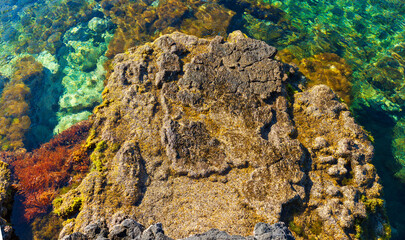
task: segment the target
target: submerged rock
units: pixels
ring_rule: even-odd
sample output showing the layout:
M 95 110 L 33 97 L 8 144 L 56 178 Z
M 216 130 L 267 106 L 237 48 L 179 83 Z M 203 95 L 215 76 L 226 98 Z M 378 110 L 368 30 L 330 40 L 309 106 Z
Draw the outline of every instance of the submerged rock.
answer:
M 79 121 L 87 119 L 90 114 L 89 110 L 92 109 L 101 102 L 101 95 L 104 85 L 103 80 L 105 77 L 105 70 L 103 66 L 107 59 L 104 55 L 107 50 L 110 41 L 113 35 L 113 26 L 112 22 L 105 19 L 95 17 L 87 22 L 82 23 L 67 30 L 63 37 L 64 46 L 59 51 L 60 62 L 62 63 L 62 71 L 64 75 L 61 81 L 64 91 L 60 98 L 59 102 L 58 123 L 53 132 L 56 134 L 68 128 Z
M 65 212 L 69 216 L 77 216 L 64 225 L 60 239 L 74 232 L 84 232 L 89 224 L 103 218 L 110 234 L 129 234 L 124 225 L 117 227 L 118 212 L 133 216 L 142 224 L 162 222 L 169 237 L 182 238 L 214 228 L 221 229 L 234 235 L 248 236 L 257 222 L 286 222 L 296 238 L 352 239 L 363 234 L 366 238 L 389 237 L 389 226 L 383 209 L 379 179 L 371 162 L 373 148 L 364 130 L 354 122 L 346 105 L 341 103 L 331 89 L 321 84 L 303 92 L 294 94 L 290 85 L 287 92 L 287 84 L 293 83 L 295 68 L 273 59 L 277 50 L 261 41 L 245 38 L 241 32 L 231 33 L 226 42 L 221 36 L 208 40 L 177 33 L 163 36 L 154 41 L 116 56 L 114 60 L 114 71 L 110 76 L 103 94 L 103 103 L 95 109 L 91 118 L 94 123 L 87 145 L 92 151 L 91 157 L 93 169 L 79 186 L 62 196 L 63 201 L 54 212 Z M 259 239 L 268 239 L 264 230 L 271 227 L 259 226 L 255 232 L 263 232 Z M 384 226 L 382 232 L 376 232 L 376 226 Z M 80 198 L 80 207 L 73 207 Z

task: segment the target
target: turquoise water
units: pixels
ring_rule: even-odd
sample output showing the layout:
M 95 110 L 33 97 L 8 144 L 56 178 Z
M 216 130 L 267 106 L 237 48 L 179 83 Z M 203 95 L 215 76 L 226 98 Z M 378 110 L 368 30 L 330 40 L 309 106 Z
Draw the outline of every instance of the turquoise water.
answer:
M 281 50 L 280 57 L 285 61 L 290 60 L 304 70 L 306 61 L 316 61 L 323 66 L 332 65 L 331 59 L 320 58 L 321 54 L 336 54 L 345 61 L 348 74 L 328 83 L 333 88 L 348 102 L 356 118 L 374 136 L 376 152 L 374 161 L 385 189 L 386 206 L 393 232 L 393 239 L 405 239 L 405 204 L 405 118 L 403 111 L 405 104 L 405 0 L 363 0 L 359 1 L 339 0 L 283 0 L 279 1 L 263 0 L 220 0 L 214 1 L 190 0 L 1 0 L 0 5 L 0 73 L 0 149 L 12 151 L 22 147 L 31 149 L 48 140 L 51 136 L 88 117 L 94 107 L 100 103 L 104 80 L 109 70 L 109 61 L 116 54 L 136 45 L 152 40 L 161 34 L 177 30 L 200 36 L 225 35 L 234 30 L 241 30 L 248 36 L 263 40 Z

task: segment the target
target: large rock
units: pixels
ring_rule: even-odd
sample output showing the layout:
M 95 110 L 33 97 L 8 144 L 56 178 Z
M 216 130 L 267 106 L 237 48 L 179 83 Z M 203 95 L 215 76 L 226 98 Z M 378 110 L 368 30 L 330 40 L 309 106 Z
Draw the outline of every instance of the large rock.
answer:
M 99 219 L 105 219 L 108 229 L 115 225 L 115 213 L 122 213 L 133 216 L 144 225 L 162 222 L 169 237 L 180 238 L 217 228 L 234 235 L 248 236 L 257 222 L 275 223 L 279 221 L 287 222 L 297 238 L 317 237 L 323 239 L 350 239 L 361 232 L 361 223 L 370 221 L 381 226 L 388 225 L 380 203 L 368 219 L 367 201 L 379 199 L 381 190 L 375 170 L 370 162 L 373 155 L 373 148 L 362 128 L 355 124 L 346 106 L 338 101 L 334 93 L 327 86 L 317 86 L 306 92 L 294 94 L 291 86 L 285 87 L 296 69 L 273 59 L 277 50 L 261 41 L 245 38 L 241 32 L 233 32 L 225 42 L 221 36 L 208 40 L 177 33 L 160 37 L 155 41 L 115 56 L 113 70 L 103 94 L 103 103 L 95 109 L 92 119 L 94 123 L 92 133 L 87 145 L 93 152 L 91 156 L 93 169 L 79 186 L 66 194 L 60 208 L 67 210 L 80 198 L 82 205 L 77 210 L 77 217 L 65 225 L 61 238 L 73 232 L 83 232 L 87 225 Z M 371 227 L 373 236 L 384 236 L 384 231 L 377 233 Z

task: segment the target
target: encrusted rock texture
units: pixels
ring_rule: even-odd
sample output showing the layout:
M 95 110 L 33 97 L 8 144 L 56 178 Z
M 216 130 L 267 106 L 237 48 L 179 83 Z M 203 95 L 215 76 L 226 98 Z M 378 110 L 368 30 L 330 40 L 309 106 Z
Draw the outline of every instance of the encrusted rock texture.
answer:
M 14 233 L 14 229 L 11 227 L 10 220 L 13 201 L 13 197 L 15 190 L 12 186 L 11 176 L 11 172 L 8 164 L 0 160 L 0 228 L 2 233 L 2 238 L 6 240 L 17 239 Z M 0 153 L 0 159 L 1 159 L 8 153 Z
M 106 240 L 110 239 L 113 240 L 130 240 L 134 239 L 145 240 L 173 240 L 165 234 L 161 223 L 153 224 L 145 230 L 145 227 L 134 220 L 125 216 L 120 216 L 118 215 L 114 216 L 112 221 L 117 223 L 109 229 L 104 221 L 97 221 L 87 225 L 84 229 L 84 233 L 78 232 L 66 236 L 61 240 L 91 240 L 89 239 Z M 225 232 L 217 229 L 212 229 L 204 233 L 198 234 L 186 238 L 183 240 L 210 240 L 214 239 L 233 240 L 294 240 L 294 238 L 289 230 L 283 222 L 279 222 L 272 225 L 261 223 L 256 224 L 252 236 L 245 237 L 237 235 L 232 236 Z
M 284 221 L 298 240 L 316 237 L 320 239 L 353 239 L 360 236 L 389 237 L 389 225 L 383 209 L 382 190 L 376 170 L 372 164 L 373 147 L 366 132 L 354 120 L 346 105 L 340 102 L 332 90 L 323 84 L 304 91 L 295 88 L 294 82 L 297 76 L 297 69 L 274 59 L 278 50 L 261 41 L 250 39 L 237 31 L 225 38 L 202 39 L 180 33 L 165 35 L 154 41 L 116 56 L 113 62 L 114 69 L 107 82 L 103 95 L 103 103 L 95 109 L 92 118 L 93 126 L 86 146 L 92 150 L 92 170 L 79 186 L 62 196 L 63 200 L 55 211 L 70 213 L 60 238 L 75 232 L 83 232 L 86 226 L 100 219 L 105 219 L 107 227 L 111 230 L 114 213 L 130 215 L 144 226 L 162 222 L 168 237 L 182 238 L 216 228 L 234 235 L 248 236 L 257 222 L 274 223 Z

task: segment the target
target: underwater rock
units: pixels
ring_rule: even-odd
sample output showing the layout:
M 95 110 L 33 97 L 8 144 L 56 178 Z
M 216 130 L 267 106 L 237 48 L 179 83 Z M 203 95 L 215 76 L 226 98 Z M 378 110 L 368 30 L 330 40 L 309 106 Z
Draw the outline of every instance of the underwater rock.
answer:
M 195 19 L 191 18 L 185 19 L 181 25 L 181 31 L 188 34 L 202 37 L 207 36 L 223 35 L 226 33 L 229 26 L 232 18 L 236 13 L 216 3 L 205 3 L 197 8 L 194 13 Z
M 93 17 L 88 23 L 88 28 L 93 31 L 99 34 L 105 33 L 106 31 L 110 29 L 111 30 L 113 26 L 112 22 L 105 19 L 102 19 L 98 17 Z
M 42 64 L 36 61 L 34 57 L 30 56 L 18 58 L 13 69 L 13 73 L 10 80 L 9 84 L 6 85 L 1 94 L 0 101 L 0 146 L 1 150 L 16 150 L 24 147 L 25 134 L 30 127 L 31 123 L 29 116 L 29 110 L 31 93 L 30 88 L 37 86 L 42 84 L 44 73 Z
M 62 45 L 61 38 L 66 31 L 68 29 L 77 24 L 78 21 L 88 21 L 91 16 L 96 12 L 93 4 L 83 0 L 77 0 L 73 1 L 57 1 L 50 4 L 43 1 L 32 1 L 32 4 L 28 4 L 24 1 L 19 1 L 22 9 L 19 13 L 14 15 L 21 17 L 21 24 L 15 24 L 15 26 L 19 35 L 18 39 L 6 39 L 13 45 L 16 53 L 26 52 L 32 54 L 38 54 L 46 50 L 52 54 L 55 54 Z M 7 25 L 13 26 L 13 23 L 7 23 Z M 75 7 L 72 8 L 72 3 L 74 2 Z
M 389 237 L 389 225 L 383 208 L 379 178 L 370 162 L 373 156 L 373 148 L 364 130 L 354 122 L 346 105 L 340 102 L 332 90 L 324 85 L 314 87 L 302 93 L 287 90 L 287 83 L 293 83 L 295 68 L 274 59 L 277 50 L 261 41 L 247 38 L 240 32 L 230 34 L 227 42 L 221 37 L 202 39 L 180 33 L 165 35 L 154 41 L 117 55 L 113 61 L 114 69 L 103 92 L 103 103 L 96 108 L 91 118 L 93 126 L 86 145 L 91 151 L 92 169 L 79 186 L 62 195 L 63 203 L 55 209 L 72 216 L 65 225 L 60 238 L 76 232 L 84 232 L 87 225 L 104 218 L 109 229 L 116 225 L 114 214 L 120 212 L 133 216 L 143 225 L 161 221 L 170 237 L 181 238 L 214 228 L 222 229 L 231 234 L 247 236 L 256 222 L 286 222 L 295 238 L 348 239 L 363 234 L 365 238 Z M 375 232 L 377 226 L 384 226 L 383 232 Z M 337 165 L 338 174 L 331 170 Z M 331 156 L 335 160 L 324 160 Z
M 350 66 L 346 63 L 345 59 L 341 58 L 337 55 L 333 53 L 324 53 L 312 56 L 313 57 L 305 58 L 300 60 L 296 59 L 289 49 L 284 49 L 278 53 L 277 57 L 282 61 L 291 64 L 295 64 L 299 70 L 305 77 L 307 81 L 307 86 L 311 87 L 318 84 L 325 84 L 334 90 L 338 96 L 342 98 L 346 104 L 350 105 L 351 101 L 351 80 L 352 70 Z
M 177 30 L 185 33 L 203 37 L 220 35 L 225 37 L 235 12 L 226 8 L 221 4 L 216 1 L 188 0 L 184 1 L 172 0 L 150 1 L 137 1 L 133 2 L 124 0 L 108 1 L 110 0 L 104 0 L 100 2 L 104 12 L 117 26 L 114 36 L 109 45 L 106 55 L 109 58 L 113 58 L 116 54 L 124 52 L 132 47 L 152 41 L 163 34 L 171 33 Z
M 55 134 L 64 130 L 76 123 L 87 118 L 91 114 L 88 112 L 101 102 L 101 93 L 104 87 L 104 79 L 106 71 L 103 66 L 107 59 L 104 55 L 112 35 L 113 30 L 111 21 L 95 17 L 87 23 L 82 23 L 68 30 L 63 37 L 63 41 L 66 46 L 60 49 L 59 56 L 62 63 L 62 71 L 64 75 L 61 81 L 64 91 L 59 100 L 58 125 L 53 129 Z
M 362 83 L 357 91 L 364 100 L 371 106 L 378 110 L 382 110 L 392 115 L 397 115 L 405 105 L 405 94 L 404 90 L 405 76 L 404 72 L 405 68 L 405 43 L 403 42 L 396 45 L 386 53 L 381 55 L 365 67 L 361 74 L 366 81 L 367 82 Z M 374 99 L 378 98 L 377 101 Z
M 56 60 L 55 56 L 50 53 L 46 51 L 44 51 L 40 53 L 36 59 L 39 62 L 48 70 L 49 70 L 51 74 L 55 74 L 59 71 L 59 67 L 60 67 L 57 60 Z
M 55 127 L 54 132 L 56 135 L 65 129 L 67 129 L 76 123 L 88 118 L 91 114 L 91 112 L 85 111 L 83 111 L 83 112 L 72 114 L 67 115 L 60 118 L 57 126 Z
M 392 47 L 388 52 L 380 54 L 371 63 L 367 65 L 361 73 L 365 81 L 356 83 L 355 93 L 357 97 L 355 104 L 357 109 L 365 109 L 364 112 L 367 112 L 367 109 L 371 109 L 375 112 L 378 112 L 380 116 L 387 116 L 395 125 L 392 130 L 393 136 L 392 135 L 391 151 L 396 161 L 389 164 L 396 176 L 403 182 L 405 178 L 404 171 L 405 164 L 404 131 L 404 120 L 402 112 L 405 106 L 405 93 L 404 89 L 405 85 L 405 42 L 402 42 Z M 394 164 L 398 166 L 393 167 Z
M 242 0 L 238 1 L 222 0 L 226 7 L 237 12 L 239 18 L 232 23 L 231 29 L 239 29 L 250 36 L 267 42 L 280 49 L 299 47 L 304 51 L 293 52 L 296 58 L 300 59 L 327 52 L 336 53 L 345 58 L 348 63 L 357 67 L 369 62 L 380 53 L 404 40 L 403 21 L 395 16 L 403 14 L 405 4 L 401 1 L 359 1 L 352 4 L 347 1 L 296 1 L 282 0 L 278 1 L 256 0 Z M 365 26 L 374 26 L 369 28 Z
M 400 118 L 396 123 L 395 127 L 393 129 L 392 151 L 392 152 L 397 162 L 400 166 L 395 175 L 397 177 L 403 181 L 405 181 L 405 120 L 404 118 Z
M 30 56 L 27 56 L 20 58 L 15 66 L 14 76 L 13 77 L 12 81 L 15 82 L 21 82 L 28 85 L 34 85 L 33 82 L 40 81 L 43 76 L 43 68 L 42 64 L 37 61 L 34 57 Z
M 18 1 L 14 20 L 0 23 L 0 36 L 5 41 L 0 43 L 0 72 L 10 79 L 13 71 L 16 58 L 25 57 L 28 53 L 43 65 L 45 77 L 42 84 L 33 89 L 31 109 L 32 129 L 28 132 L 26 144 L 28 148 L 35 147 L 51 138 L 53 132 L 59 132 L 78 121 L 66 123 L 67 115 L 76 115 L 69 118 L 76 120 L 78 115 L 84 111 L 91 111 L 94 106 L 100 103 L 105 73 L 103 65 L 107 58 L 103 57 L 114 30 L 114 24 L 105 18 L 95 2 L 89 2 L 84 0 L 64 1 L 57 0 L 50 4 L 43 1 L 32 1 L 29 5 L 27 1 Z M 64 91 L 69 97 L 62 103 L 62 107 L 58 113 L 58 101 Z M 61 86 L 63 76 L 69 81 L 73 79 L 78 81 L 72 81 L 67 85 Z M 65 122 L 57 126 L 59 118 L 63 118 Z M 3 34 L 3 28 L 9 30 Z

